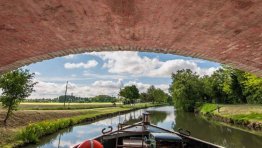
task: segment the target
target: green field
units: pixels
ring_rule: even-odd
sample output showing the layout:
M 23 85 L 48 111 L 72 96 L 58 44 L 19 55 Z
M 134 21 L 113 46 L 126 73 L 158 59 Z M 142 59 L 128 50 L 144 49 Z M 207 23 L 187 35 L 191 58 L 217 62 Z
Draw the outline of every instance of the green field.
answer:
M 110 102 L 101 103 L 95 102 L 97 103 L 69 103 L 71 104 L 66 103 L 64 108 L 64 103 L 21 103 L 18 108 L 18 110 L 59 110 L 76 109 L 89 109 L 94 108 L 109 107 L 113 107 L 113 104 Z M 115 105 L 120 106 L 120 104 L 118 103 Z M 0 104 L 1 105 L 0 109 L 2 109 L 2 105 Z

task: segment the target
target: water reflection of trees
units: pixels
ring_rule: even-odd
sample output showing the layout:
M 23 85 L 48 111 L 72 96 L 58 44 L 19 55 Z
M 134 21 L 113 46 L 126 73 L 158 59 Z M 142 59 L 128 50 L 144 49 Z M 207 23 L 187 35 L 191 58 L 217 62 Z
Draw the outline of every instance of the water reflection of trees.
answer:
M 192 113 L 180 112 L 176 112 L 176 123 L 173 128 L 177 131 L 180 128 L 186 129 L 190 131 L 191 131 L 192 136 L 194 136 L 200 139 L 206 140 L 212 143 L 213 143 L 227 147 L 244 147 L 242 148 L 255 147 L 262 146 L 262 137 L 255 135 L 239 130 L 228 127 L 212 122 L 210 122 Z
M 156 125 L 160 122 L 162 122 L 166 119 L 168 114 L 166 113 L 168 112 L 160 111 L 147 111 L 151 114 L 150 117 L 150 121 L 151 123 Z
M 136 123 L 141 121 L 141 115 L 137 115 L 136 112 L 130 112 L 129 114 L 125 114 L 124 120 L 123 123 L 126 124 L 130 124 L 128 125 Z
M 27 148 L 36 147 L 40 147 L 44 145 L 48 144 L 52 141 L 58 140 L 59 143 L 59 137 L 61 137 L 65 134 L 71 133 L 73 129 L 73 127 L 68 127 L 70 128 L 63 129 L 58 132 L 54 133 L 50 135 L 44 136 L 46 137 L 41 138 L 39 143 L 36 144 L 38 145 L 34 144 L 30 144 L 24 147 Z

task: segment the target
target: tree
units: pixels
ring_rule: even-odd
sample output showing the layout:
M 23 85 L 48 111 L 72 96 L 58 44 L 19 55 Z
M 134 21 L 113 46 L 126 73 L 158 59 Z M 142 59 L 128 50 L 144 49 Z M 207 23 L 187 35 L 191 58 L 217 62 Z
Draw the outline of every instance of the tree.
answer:
M 194 73 L 189 69 L 185 69 L 187 70 L 178 70 L 176 74 L 172 74 L 172 79 L 173 81 L 169 90 L 174 100 L 176 107 L 181 108 L 185 111 L 194 111 L 194 109 L 197 103 L 203 101 L 202 98 L 202 90 L 203 92 L 201 81 L 199 80 L 199 76 L 195 73 Z
M 232 102 L 228 99 L 227 89 L 229 89 L 228 80 L 229 82 L 229 76 L 227 75 L 226 74 L 224 69 L 222 68 L 220 68 L 212 74 L 211 79 L 212 95 L 213 99 L 214 97 L 214 102 L 219 103 L 228 103 Z
M 127 86 L 120 90 L 120 96 L 125 97 L 127 100 L 128 98 L 128 103 L 135 103 L 135 100 L 139 98 L 139 91 L 135 85 L 131 85 L 133 86 Z
M 201 77 L 197 75 L 190 70 L 179 70 L 176 74 L 172 74 L 172 83 L 169 90 L 174 100 L 175 105 L 182 108 L 186 111 L 191 111 L 199 105 L 204 102 L 208 102 L 228 104 L 247 103 L 262 104 L 262 79 L 252 74 L 236 69 L 234 69 L 228 66 L 222 65 L 222 68 L 217 70 L 210 76 L 205 76 Z M 151 91 L 155 89 L 152 87 Z M 154 94 L 151 96 L 155 96 Z
M 223 67 L 216 71 L 210 78 L 210 80 L 212 83 L 213 97 L 216 98 L 217 101 L 215 102 L 220 103 L 231 103 L 229 104 L 236 103 L 246 103 L 247 101 L 243 91 L 244 91 L 244 87 L 243 82 L 245 81 L 245 77 L 244 76 L 245 72 L 235 69 L 232 68 L 228 66 L 223 65 Z
M 252 74 L 247 73 L 245 74 L 246 80 L 243 82 L 244 86 L 244 93 L 247 99 L 247 102 L 253 104 L 262 104 L 262 78 L 260 78 Z
M 140 94 L 140 97 L 143 102 L 151 102 L 156 103 L 154 102 L 161 103 L 167 102 L 169 95 L 167 94 L 162 90 L 158 88 L 155 88 L 152 84 L 147 90 L 147 92 L 143 93 Z
M 156 101 L 155 96 L 154 97 L 155 93 L 154 95 L 156 88 L 152 85 L 147 89 L 148 99 L 149 101 L 153 102 L 153 105 Z
M 162 90 L 158 88 L 159 89 L 157 89 L 153 92 L 154 96 L 154 98 L 155 102 L 160 103 L 166 103 L 168 98 L 168 94 L 167 94 Z
M 240 70 L 230 68 L 229 70 L 230 72 L 229 74 L 231 79 L 230 84 L 230 91 L 231 89 L 229 96 L 233 101 L 233 103 L 247 103 L 246 96 L 245 97 L 243 90 L 244 92 L 244 86 L 243 82 L 247 79 L 244 76 L 245 72 L 244 72 Z
M 150 101 L 149 96 L 147 93 L 144 92 L 140 94 L 140 98 L 141 102 L 149 102 Z
M 4 120 L 4 124 L 6 124 L 6 122 L 10 116 L 12 114 L 13 110 L 17 109 L 18 106 L 21 101 L 22 101 L 31 94 L 34 90 L 33 88 L 36 83 L 37 82 L 33 82 L 34 74 L 35 73 L 31 74 L 30 75 L 29 70 L 18 69 L 7 73 L 0 76 L 0 87 L 2 90 L 2 97 L 1 95 L 2 106 L 7 109 L 7 111 L 6 116 Z
M 173 100 L 172 96 L 168 95 L 167 102 L 169 105 L 173 105 L 174 103 L 173 104 Z
M 200 79 L 201 82 L 203 87 L 202 93 L 203 101 L 206 102 L 211 103 L 212 101 L 212 92 L 213 94 L 212 88 L 211 77 L 204 75 L 206 76 L 204 76 L 201 78 Z

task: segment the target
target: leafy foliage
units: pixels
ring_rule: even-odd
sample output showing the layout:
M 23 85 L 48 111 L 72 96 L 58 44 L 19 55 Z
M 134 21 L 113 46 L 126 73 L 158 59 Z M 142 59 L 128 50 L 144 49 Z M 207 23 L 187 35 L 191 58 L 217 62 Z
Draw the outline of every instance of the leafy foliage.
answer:
M 246 97 L 248 103 L 257 104 L 262 104 L 262 78 L 256 77 L 256 76 L 251 74 L 245 73 L 244 76 L 246 79 L 243 83 L 244 87 L 245 88 L 243 92 Z
M 198 101 L 201 101 L 202 91 L 202 84 L 197 74 L 188 69 L 184 70 L 178 70 L 176 74 L 172 74 L 172 78 L 173 82 L 171 85 L 170 89 L 170 93 L 172 94 L 176 107 L 181 108 L 186 111 L 193 111 L 195 106 Z
M 147 92 L 143 93 L 140 94 L 140 98 L 142 102 L 146 102 L 161 103 L 166 103 L 168 100 L 170 96 L 167 94 L 162 90 L 158 88 L 155 88 L 153 85 L 151 86 L 147 89 Z M 169 100 L 170 101 L 169 103 L 173 102 Z
M 140 98 L 141 102 L 150 102 L 150 98 L 148 94 L 148 93 L 147 93 L 144 92 L 140 94 Z
M 153 92 L 154 96 L 153 99 L 154 97 L 155 102 L 159 103 L 163 102 L 161 103 L 166 103 L 168 98 L 168 95 L 162 90 L 158 88 L 159 89 L 157 89 Z
M 11 114 L 13 110 L 17 109 L 18 106 L 20 102 L 24 100 L 27 97 L 34 91 L 33 88 L 36 83 L 37 82 L 33 82 L 33 80 L 34 74 L 30 74 L 28 70 L 19 69 L 7 73 L 0 76 L 0 87 L 2 90 L 2 94 L 1 98 L 2 104 L 3 107 L 8 109 L 6 116 L 5 120 L 4 118 L 4 122 L 5 124 L 7 120 Z
M 24 143 L 30 143 L 28 142 L 36 143 L 38 142 L 40 137 L 56 132 L 60 129 L 61 129 L 65 128 L 74 124 L 74 121 L 71 119 L 59 119 L 55 121 L 45 121 L 37 123 L 31 124 L 30 124 L 23 129 L 22 130 L 20 134 L 17 137 L 22 140 L 26 142 Z
M 124 97 L 128 100 L 126 102 L 127 104 L 131 103 L 135 103 L 135 100 L 139 98 L 139 91 L 135 85 L 131 85 L 133 86 L 128 86 L 124 87 L 121 91 L 120 89 L 120 96 Z
M 262 104 L 262 78 L 256 77 L 256 76 L 227 66 L 223 66 L 223 67 L 214 72 L 211 76 L 205 76 L 201 77 L 194 73 L 190 70 L 183 70 L 177 71 L 177 73 L 172 75 L 172 79 L 173 81 L 170 87 L 170 92 L 174 100 L 176 106 L 181 108 L 186 111 L 192 111 L 198 106 L 203 103 L 213 103 L 234 104 L 243 103 L 258 104 Z

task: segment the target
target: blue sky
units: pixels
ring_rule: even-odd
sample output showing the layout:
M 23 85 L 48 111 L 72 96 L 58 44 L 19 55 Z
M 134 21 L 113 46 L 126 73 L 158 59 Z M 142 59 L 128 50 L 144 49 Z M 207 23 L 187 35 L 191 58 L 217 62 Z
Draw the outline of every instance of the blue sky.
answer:
M 24 68 L 28 69 L 36 74 L 35 79 L 38 83 L 35 88 L 36 91 L 32 94 L 30 98 L 53 98 L 60 95 L 63 95 L 66 81 L 69 81 L 69 88 L 68 92 L 78 96 L 87 97 L 103 94 L 115 96 L 121 87 L 135 84 L 141 92 L 145 91 L 151 84 L 166 91 L 171 81 L 170 77 L 171 73 L 181 69 L 190 69 L 202 76 L 212 74 L 215 70 L 219 68 L 220 64 L 218 63 L 187 57 L 169 54 L 150 53 L 144 52 L 120 51 L 115 52 L 97 52 L 78 54 L 65 56 L 43 61 L 26 66 Z

